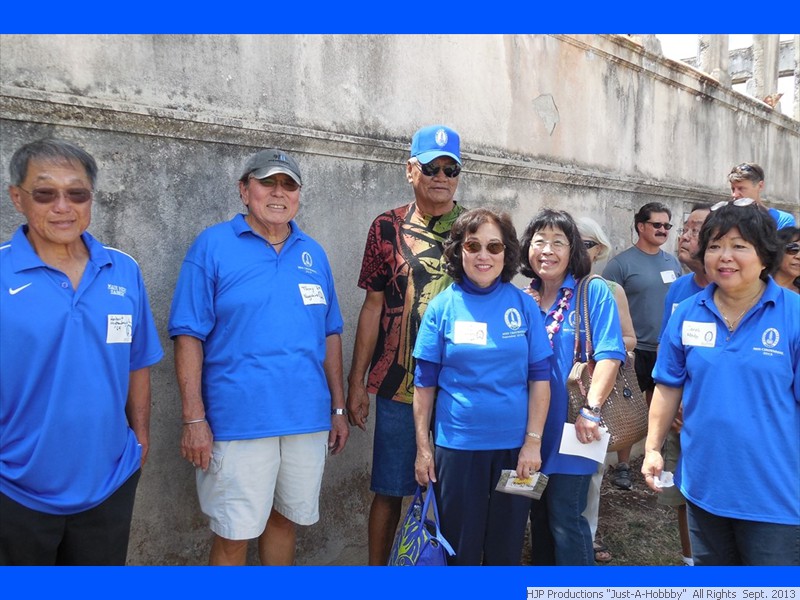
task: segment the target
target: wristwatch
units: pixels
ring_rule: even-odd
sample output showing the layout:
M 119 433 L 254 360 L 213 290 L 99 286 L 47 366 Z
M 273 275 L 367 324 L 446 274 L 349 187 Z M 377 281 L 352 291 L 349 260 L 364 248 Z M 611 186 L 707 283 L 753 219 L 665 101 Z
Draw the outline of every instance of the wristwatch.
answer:
M 347 410 L 343 408 L 334 408 L 336 409 L 331 409 L 331 415 L 347 415 Z
M 599 416 L 601 413 L 601 407 L 600 405 L 594 406 L 590 406 L 588 404 L 584 405 L 584 409 L 585 408 L 592 412 L 595 416 Z

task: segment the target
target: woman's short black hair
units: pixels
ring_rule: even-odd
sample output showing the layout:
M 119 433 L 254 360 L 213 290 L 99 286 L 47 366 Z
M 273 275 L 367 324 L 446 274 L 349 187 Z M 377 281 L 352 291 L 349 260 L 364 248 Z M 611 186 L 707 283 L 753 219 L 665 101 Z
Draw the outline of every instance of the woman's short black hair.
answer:
M 546 228 L 550 228 L 562 231 L 569 241 L 570 248 L 567 272 L 572 274 L 576 280 L 587 275 L 591 272 L 591 262 L 582 240 L 578 227 L 570 214 L 562 210 L 544 209 L 534 216 L 524 231 L 520 243 L 520 273 L 526 276 L 539 279 L 529 261 L 529 255 L 532 238 L 538 232 Z
M 464 277 L 464 270 L 462 258 L 462 245 L 465 238 L 470 234 L 474 234 L 480 226 L 488 222 L 493 222 L 499 227 L 505 247 L 503 268 L 500 277 L 503 282 L 509 282 L 516 275 L 519 258 L 519 245 L 515 228 L 509 215 L 504 212 L 498 212 L 488 208 L 476 208 L 462 213 L 456 220 L 451 229 L 448 239 L 445 241 L 443 255 L 446 262 L 445 270 L 456 282 L 461 283 Z
M 800 240 L 800 228 L 789 226 L 778 230 L 777 235 L 779 243 L 782 247 L 790 243 Z
M 736 206 L 732 201 L 716 210 L 712 211 L 706 219 L 701 229 L 699 237 L 699 246 L 695 258 L 703 262 L 708 245 L 724 236 L 733 228 L 737 228 L 742 238 L 753 246 L 764 267 L 759 278 L 765 281 L 776 271 L 782 259 L 783 247 L 778 239 L 776 222 L 766 209 L 754 203 L 744 206 Z

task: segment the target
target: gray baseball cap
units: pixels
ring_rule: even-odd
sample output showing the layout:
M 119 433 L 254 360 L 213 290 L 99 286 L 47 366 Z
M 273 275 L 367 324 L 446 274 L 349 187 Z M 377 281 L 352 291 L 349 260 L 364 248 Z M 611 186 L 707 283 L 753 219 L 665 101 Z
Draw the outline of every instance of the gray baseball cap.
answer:
M 244 165 L 242 174 L 240 178 L 242 181 L 251 175 L 257 179 L 263 179 L 278 173 L 283 173 L 289 176 L 300 185 L 302 185 L 300 170 L 297 163 L 292 157 L 282 150 L 275 148 L 270 148 L 258 152 L 247 159 Z

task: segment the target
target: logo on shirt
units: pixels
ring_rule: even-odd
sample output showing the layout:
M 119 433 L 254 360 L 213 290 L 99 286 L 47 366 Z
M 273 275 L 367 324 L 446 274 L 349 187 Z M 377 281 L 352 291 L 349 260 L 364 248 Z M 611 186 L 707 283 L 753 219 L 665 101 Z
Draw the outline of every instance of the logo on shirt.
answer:
M 764 331 L 761 339 L 763 344 L 765 348 L 772 348 L 776 347 L 780 339 L 780 335 L 777 329 L 773 328 L 769 328 Z
M 519 329 L 522 323 L 521 315 L 517 309 L 513 308 L 510 308 L 505 311 L 504 318 L 506 324 L 511 330 L 515 330 Z
M 13 296 L 17 294 L 28 287 L 32 285 L 32 282 L 31 282 L 17 288 L 9 288 L 8 290 L 9 294 Z
M 311 255 L 306 251 L 305 250 L 302 254 L 302 261 L 305 266 L 309 268 L 313 265 L 313 261 Z
M 112 284 L 108 284 L 107 287 L 110 294 L 123 297 L 126 295 L 126 289 L 125 287 Z

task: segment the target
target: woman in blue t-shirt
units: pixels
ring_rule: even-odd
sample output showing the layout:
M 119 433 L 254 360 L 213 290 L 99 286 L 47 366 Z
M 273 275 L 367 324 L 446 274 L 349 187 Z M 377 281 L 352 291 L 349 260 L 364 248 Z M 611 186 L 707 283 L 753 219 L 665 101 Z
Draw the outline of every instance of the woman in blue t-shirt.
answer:
M 568 412 L 567 379 L 573 364 L 576 287 L 581 278 L 590 274 L 591 262 L 575 222 L 568 212 L 546 209 L 535 216 L 526 228 L 521 241 L 521 273 L 532 277 L 530 293 L 537 300 L 554 353 L 551 371 L 551 398 L 542 447 L 542 472 L 550 477 L 541 499 L 533 502 L 531 511 L 532 563 L 544 565 L 591 565 L 595 564 L 591 530 L 583 513 L 586 507 L 589 484 L 598 464 L 591 459 L 560 453 L 561 439 Z M 612 391 L 619 366 L 626 357 L 618 310 L 613 295 L 605 281 L 597 277 L 589 282 L 587 293 L 589 319 L 596 363 L 586 405 L 575 422 L 575 434 L 581 443 L 590 443 L 600 439 L 599 419 L 600 408 Z M 585 331 L 580 331 L 581 347 L 585 347 Z
M 433 481 L 439 504 L 442 532 L 456 552 L 447 562 L 452 565 L 519 565 L 530 501 L 525 497 L 495 491 L 502 470 L 515 469 L 519 477 L 526 478 L 539 470 L 542 461 L 540 449 L 550 394 L 549 374 L 551 351 L 540 314 L 531 298 L 509 282 L 517 271 L 519 244 L 510 217 L 484 208 L 463 213 L 455 222 L 443 249 L 447 272 L 455 282 L 430 302 L 420 327 L 413 356 L 417 359 L 413 406 L 417 439 L 416 478 L 421 486 Z M 436 405 L 432 444 L 430 439 L 434 397 Z

